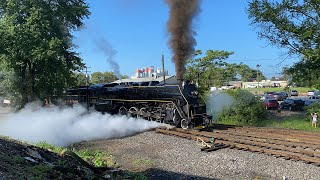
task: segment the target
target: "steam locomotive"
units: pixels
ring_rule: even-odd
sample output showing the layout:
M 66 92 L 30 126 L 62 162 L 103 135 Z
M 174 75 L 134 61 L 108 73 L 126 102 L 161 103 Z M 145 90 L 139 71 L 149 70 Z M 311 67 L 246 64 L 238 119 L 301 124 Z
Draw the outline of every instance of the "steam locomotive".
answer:
M 195 85 L 187 81 L 177 85 L 162 84 L 157 81 L 150 81 L 152 82 L 129 83 L 125 83 L 119 84 L 115 83 L 101 84 L 97 84 L 87 87 L 80 87 L 69 89 L 65 98 L 65 102 L 74 103 L 74 102 L 85 103 L 89 106 L 94 107 L 97 111 L 123 115 L 171 124 L 184 129 L 192 128 L 196 126 L 206 126 L 210 123 L 212 117 L 206 114 L 206 107 L 204 103 L 201 103 L 201 99 Z

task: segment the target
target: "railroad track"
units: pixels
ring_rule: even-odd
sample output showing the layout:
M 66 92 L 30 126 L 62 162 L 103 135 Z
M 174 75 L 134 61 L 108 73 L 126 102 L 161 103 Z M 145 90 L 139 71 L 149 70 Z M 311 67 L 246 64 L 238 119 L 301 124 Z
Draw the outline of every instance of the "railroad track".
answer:
M 225 147 L 238 149 L 247 151 L 263 153 L 287 159 L 298 160 L 310 164 L 310 163 L 315 165 L 320 166 L 320 143 L 318 134 L 316 132 L 315 134 L 307 132 L 292 131 L 283 129 L 259 128 L 249 127 L 233 127 L 229 126 L 221 128 L 224 125 L 219 125 L 221 130 L 214 130 L 210 132 L 205 131 L 187 130 L 176 128 L 170 130 L 156 129 L 156 132 L 168 135 L 171 135 L 194 140 L 198 141 L 200 138 L 205 146 L 216 143 L 218 146 L 213 146 L 212 148 L 208 148 L 208 151 L 220 149 L 218 147 Z M 213 137 L 214 139 L 214 143 L 212 143 Z

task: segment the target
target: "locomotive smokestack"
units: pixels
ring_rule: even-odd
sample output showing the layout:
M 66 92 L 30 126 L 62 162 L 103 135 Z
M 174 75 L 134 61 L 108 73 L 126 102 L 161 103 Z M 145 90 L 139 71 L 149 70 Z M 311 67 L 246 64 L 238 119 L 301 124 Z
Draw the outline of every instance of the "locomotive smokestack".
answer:
M 194 46 L 196 45 L 196 41 L 194 37 L 196 34 L 192 29 L 192 21 L 197 14 L 198 14 L 200 10 L 199 5 L 200 0 L 164 0 L 168 5 L 170 9 L 170 17 L 167 23 L 167 28 L 170 35 L 169 44 L 173 52 L 173 60 L 175 64 L 176 74 L 177 80 L 180 80 L 182 82 L 185 71 L 185 64 L 188 58 L 190 58 L 194 52 Z

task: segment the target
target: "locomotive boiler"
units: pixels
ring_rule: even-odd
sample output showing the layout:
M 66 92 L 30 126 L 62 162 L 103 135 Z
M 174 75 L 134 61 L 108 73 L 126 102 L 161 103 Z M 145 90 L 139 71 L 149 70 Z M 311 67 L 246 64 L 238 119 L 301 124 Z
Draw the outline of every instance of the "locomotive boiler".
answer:
M 196 126 L 207 126 L 211 121 L 211 116 L 206 114 L 206 108 L 205 104 L 200 102 L 199 94 L 195 85 L 187 81 L 179 85 L 160 84 L 157 82 L 151 81 L 153 82 L 148 82 L 128 84 L 118 84 L 114 83 L 93 85 L 87 88 L 87 91 L 83 88 L 69 90 L 69 96 L 81 96 L 83 100 L 87 98 L 89 104 L 94 107 L 97 111 L 130 116 L 131 117 L 135 117 L 170 124 L 187 129 Z

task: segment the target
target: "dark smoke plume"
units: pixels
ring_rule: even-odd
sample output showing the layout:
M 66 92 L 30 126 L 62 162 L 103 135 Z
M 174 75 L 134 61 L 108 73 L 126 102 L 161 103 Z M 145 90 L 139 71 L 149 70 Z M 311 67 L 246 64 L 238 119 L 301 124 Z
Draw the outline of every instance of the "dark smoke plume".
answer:
M 196 41 L 194 37 L 196 34 L 192 29 L 192 20 L 200 11 L 199 3 L 200 5 L 200 0 L 164 0 L 168 5 L 170 9 L 170 17 L 167 23 L 167 27 L 170 34 L 170 38 L 169 42 L 168 42 L 173 52 L 173 60 L 175 64 L 176 71 L 176 75 L 178 80 L 182 80 L 185 72 L 185 66 L 186 60 L 192 56 L 194 52 L 194 46 L 196 45 Z
M 95 42 L 97 46 L 107 57 L 107 61 L 111 67 L 115 75 L 121 80 L 122 78 L 120 71 L 120 69 L 119 64 L 115 61 L 115 57 L 114 57 L 117 53 L 117 52 L 107 40 L 103 38 L 99 38 L 101 39 L 95 41 Z

